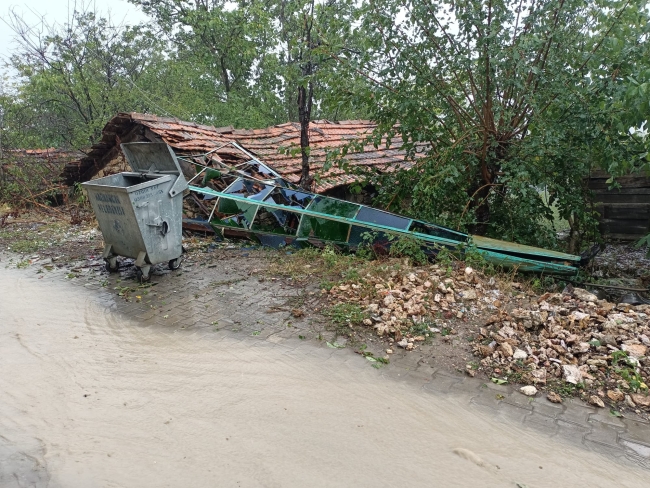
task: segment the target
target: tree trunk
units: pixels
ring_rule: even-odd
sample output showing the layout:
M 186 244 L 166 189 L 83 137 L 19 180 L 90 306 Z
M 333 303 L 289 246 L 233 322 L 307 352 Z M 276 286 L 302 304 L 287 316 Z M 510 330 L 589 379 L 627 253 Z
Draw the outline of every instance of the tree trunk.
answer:
M 473 190 L 474 197 L 471 206 L 473 209 L 476 220 L 476 223 L 471 228 L 472 235 L 473 234 L 481 236 L 486 234 L 488 229 L 488 225 L 490 218 L 490 207 L 488 202 L 488 198 L 491 191 L 491 186 L 485 185 L 481 188 Z
M 309 129 L 311 114 L 313 95 L 313 86 L 310 80 L 307 87 L 301 85 L 298 90 L 298 99 L 300 130 L 300 141 L 302 164 L 299 185 L 306 190 L 312 190 L 313 182 L 313 178 L 310 174 L 310 152 Z M 312 71 L 309 67 L 307 71 Z

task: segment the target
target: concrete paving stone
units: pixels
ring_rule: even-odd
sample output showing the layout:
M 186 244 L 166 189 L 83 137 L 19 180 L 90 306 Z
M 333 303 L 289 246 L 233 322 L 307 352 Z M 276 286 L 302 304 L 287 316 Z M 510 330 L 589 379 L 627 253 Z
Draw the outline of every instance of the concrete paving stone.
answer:
M 392 368 L 387 368 L 381 371 L 381 375 L 387 379 L 398 382 L 413 381 L 412 372 L 398 367 Z M 366 367 L 373 367 L 368 363 Z M 430 384 L 426 383 L 422 386 Z
M 135 319 L 140 320 L 147 320 L 149 319 L 157 316 L 157 313 L 153 311 L 148 311 L 148 312 L 137 315 L 134 316 Z
M 417 367 L 415 371 L 419 374 L 422 374 L 426 375 L 429 380 L 431 380 L 433 376 L 433 375 L 437 373 L 439 369 L 431 366 L 431 365 L 424 363 L 420 362 Z
M 625 432 L 620 436 L 631 440 L 635 440 L 646 444 L 650 444 L 650 424 L 644 421 L 635 420 L 633 419 L 623 418 L 622 421 L 625 427 Z
M 173 307 L 171 309 L 166 311 L 164 315 L 168 315 L 168 318 L 170 319 L 185 318 L 192 314 L 190 314 L 185 310 L 180 309 Z
M 452 390 L 452 386 L 459 382 L 459 378 L 451 377 L 443 375 L 439 373 L 434 374 L 430 382 L 426 383 L 423 387 L 425 389 L 433 392 L 437 392 L 450 393 Z
M 159 320 L 155 317 L 151 317 L 153 318 L 139 320 L 136 322 L 139 327 L 144 328 L 151 327 L 155 327 L 159 326 Z
M 593 442 L 608 446 L 614 447 L 618 446 L 618 438 L 620 430 L 610 425 L 594 422 L 591 425 L 590 433 L 585 434 L 584 439 Z
M 416 384 L 423 384 L 431 382 L 433 374 L 427 370 L 423 370 L 419 369 L 413 370 L 409 370 L 409 376 L 412 381 L 416 382 Z
M 309 342 L 305 341 L 304 342 L 305 347 L 309 347 L 308 355 L 313 358 L 319 359 L 324 361 L 330 359 L 334 353 L 334 351 L 328 348 L 328 349 L 323 348 L 311 347 L 310 346 Z
M 516 422 L 523 423 L 526 417 L 531 414 L 531 410 L 527 409 L 502 401 L 498 405 L 496 409 L 494 410 L 495 414 L 495 418 L 503 422 Z
M 407 355 L 400 359 L 400 366 L 407 369 L 412 370 L 416 370 L 418 367 L 420 363 L 421 358 L 417 356 L 413 355 Z
M 613 445 L 605 444 L 585 438 L 582 444 L 590 450 L 618 460 L 625 459 L 626 457 L 625 452 L 618 446 Z
M 266 338 L 266 340 L 275 344 L 277 344 L 286 345 L 287 339 L 288 338 L 284 337 L 278 333 L 274 333 Z
M 533 409 L 533 399 L 522 394 L 517 391 L 513 391 L 510 395 L 505 396 L 503 402 L 520 408 L 532 411 Z
M 450 387 L 452 391 L 459 391 L 467 393 L 471 395 L 475 395 L 479 393 L 482 388 L 481 383 L 475 380 L 461 377 L 460 381 L 454 384 Z
M 508 385 L 500 385 L 496 384 L 489 380 L 485 380 L 483 381 L 479 380 L 482 388 L 486 388 L 502 395 L 506 396 L 511 394 L 515 390 Z
M 588 426 L 587 422 L 589 415 L 595 413 L 595 408 L 586 407 L 569 402 L 565 402 L 565 410 L 561 413 L 557 415 L 558 420 L 572 423 L 583 426 Z
M 582 443 L 584 436 L 592 430 L 589 426 L 582 426 L 571 422 L 563 421 L 565 420 L 556 419 L 556 424 L 558 427 L 558 434 L 559 436 L 570 440 L 578 444 Z
M 498 407 L 502 400 L 497 396 L 502 394 L 495 392 L 486 388 L 482 388 L 484 389 L 479 390 L 477 394 L 471 397 L 470 404 L 478 405 L 484 407 L 488 407 L 494 409 Z
M 644 456 L 640 456 L 629 450 L 625 450 L 625 459 L 630 463 L 636 465 L 645 469 L 650 469 L 650 460 Z
M 625 432 L 618 437 L 618 443 L 625 449 L 631 452 L 636 457 L 644 460 L 650 464 L 650 443 L 645 443 L 630 439 L 626 438 Z
M 533 411 L 538 414 L 553 418 L 557 418 L 561 414 L 563 413 L 564 409 L 561 404 L 554 404 L 542 398 L 535 397 L 532 403 Z
M 558 433 L 559 428 L 554 418 L 549 416 L 540 414 L 533 412 L 528 415 L 524 418 L 524 424 L 529 425 L 541 430 L 545 433 L 550 435 L 554 435 Z
M 126 304 L 119 307 L 121 313 L 130 316 L 136 316 L 145 312 L 146 308 L 138 304 Z
M 604 409 L 599 409 L 597 412 L 589 415 L 588 420 L 589 423 L 596 422 L 609 425 L 621 431 L 625 430 L 626 427 L 622 419 L 613 415 L 608 411 Z

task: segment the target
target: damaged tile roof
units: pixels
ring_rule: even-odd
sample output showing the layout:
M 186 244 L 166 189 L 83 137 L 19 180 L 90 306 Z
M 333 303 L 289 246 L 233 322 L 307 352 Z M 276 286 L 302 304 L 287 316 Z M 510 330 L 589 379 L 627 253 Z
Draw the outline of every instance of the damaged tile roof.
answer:
M 165 141 L 179 154 L 185 155 L 206 153 L 228 142 L 236 142 L 264 162 L 271 166 L 287 180 L 295 183 L 299 181 L 301 168 L 300 143 L 300 125 L 296 123 L 287 123 L 263 129 L 246 130 L 229 127 L 217 128 L 148 114 L 130 113 L 120 113 L 108 122 L 104 129 L 101 141 L 93 146 L 87 156 L 75 164 L 67 164 L 63 176 L 68 184 L 89 180 L 120 154 L 119 144 L 125 142 L 149 141 L 154 142 Z M 370 134 L 375 127 L 372 122 L 361 120 L 332 122 L 322 120 L 310 122 L 311 172 L 322 171 L 327 152 Z M 367 144 L 362 152 L 348 153 L 346 160 L 351 166 L 361 166 L 383 172 L 393 171 L 395 167 L 410 167 L 410 163 L 405 157 L 405 152 L 400 149 L 401 141 L 394 141 L 389 149 L 383 141 L 379 148 Z M 337 166 L 323 174 L 316 190 L 320 192 L 355 181 L 355 176 L 347 174 Z M 216 151 L 220 157 L 233 163 L 241 162 L 241 153 L 229 146 Z
M 11 173 L 13 168 L 20 168 L 31 171 L 31 168 L 38 167 L 40 171 L 40 175 L 44 180 L 42 186 L 55 186 L 61 184 L 61 173 L 70 165 L 76 165 L 85 155 L 83 151 L 50 148 L 46 149 L 15 149 L 4 151 L 4 159 L 0 162 L 1 170 Z

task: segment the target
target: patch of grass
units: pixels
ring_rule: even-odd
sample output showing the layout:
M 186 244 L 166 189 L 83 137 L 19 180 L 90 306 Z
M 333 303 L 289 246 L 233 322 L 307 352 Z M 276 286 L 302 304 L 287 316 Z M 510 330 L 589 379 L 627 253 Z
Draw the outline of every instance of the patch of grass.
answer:
M 557 393 L 562 397 L 572 397 L 577 395 L 578 391 L 584 389 L 584 383 L 579 383 L 576 385 L 560 380 L 556 380 L 548 383 L 546 388 L 550 391 Z
M 35 239 L 21 239 L 12 242 L 10 246 L 12 251 L 20 253 L 32 253 L 48 247 L 47 243 L 41 240 Z
M 633 391 L 648 391 L 648 387 L 639 373 L 636 369 L 637 363 L 632 358 L 628 357 L 627 351 L 616 351 L 612 353 L 612 367 L 615 372 L 620 375 L 622 379 L 628 383 Z
M 361 324 L 366 317 L 366 314 L 360 306 L 352 303 L 339 303 L 324 309 L 324 315 L 331 319 L 336 325 L 356 325 Z

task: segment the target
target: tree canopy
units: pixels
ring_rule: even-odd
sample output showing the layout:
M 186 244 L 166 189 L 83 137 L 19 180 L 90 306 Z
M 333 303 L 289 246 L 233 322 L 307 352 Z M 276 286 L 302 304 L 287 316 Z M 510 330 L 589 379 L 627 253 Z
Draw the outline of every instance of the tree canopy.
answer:
M 236 0 L 129 0 L 153 18 L 151 23 L 133 26 L 117 25 L 84 6 L 64 25 L 45 25 L 38 32 L 12 11 L 7 16 L 21 46 L 10 60 L 19 80 L 4 80 L 0 92 L 0 143 L 5 147 L 61 146 L 83 148 L 96 141 L 105 122 L 118 111 L 150 112 L 218 126 L 261 127 L 289 121 L 300 122 L 305 137 L 301 145 L 306 185 L 309 179 L 309 121 L 316 118 L 339 119 L 372 118 L 379 127 L 365 142 L 399 144 L 416 162 L 410 170 L 364 175 L 377 189 L 377 205 L 474 232 L 543 245 L 554 245 L 556 220 L 569 221 L 575 249 L 580 236 L 593 231 L 595 222 L 584 180 L 595 167 L 614 174 L 649 170 L 646 123 L 650 110 L 650 70 L 648 0 Z M 345 154 L 362 146 L 353 142 L 331 157 L 331 163 L 345 165 Z

